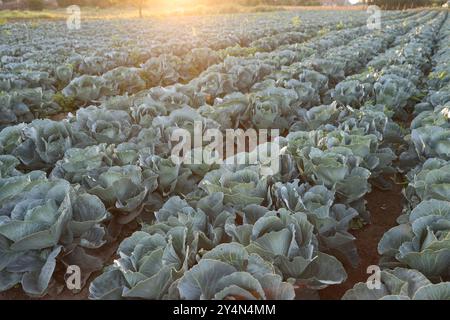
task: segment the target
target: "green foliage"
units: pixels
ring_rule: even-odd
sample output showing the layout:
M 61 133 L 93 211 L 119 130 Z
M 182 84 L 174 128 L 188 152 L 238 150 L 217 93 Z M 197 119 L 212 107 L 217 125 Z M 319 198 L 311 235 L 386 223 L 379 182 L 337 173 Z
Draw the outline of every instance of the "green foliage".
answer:
M 405 9 L 409 8 L 422 7 L 436 5 L 441 5 L 447 1 L 420 0 L 370 0 L 366 2 L 370 5 L 377 5 L 384 9 Z
M 229 47 L 220 51 L 219 55 L 222 59 L 228 56 L 243 57 L 249 56 L 253 55 L 259 51 L 258 48 L 252 47 L 242 47 L 238 45 L 237 45 L 233 47 Z
M 60 91 L 53 96 L 53 101 L 59 105 L 62 109 L 62 111 L 66 112 L 71 111 L 76 109 L 75 99 L 72 97 L 68 97 L 64 96 Z

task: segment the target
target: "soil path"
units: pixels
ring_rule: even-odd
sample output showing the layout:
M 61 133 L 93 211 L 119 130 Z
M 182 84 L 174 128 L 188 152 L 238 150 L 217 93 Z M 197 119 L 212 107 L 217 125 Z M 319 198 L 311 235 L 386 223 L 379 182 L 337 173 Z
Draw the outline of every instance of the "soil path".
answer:
M 339 285 L 331 286 L 319 292 L 321 299 L 326 300 L 333 300 L 340 299 L 347 290 L 352 288 L 358 282 L 366 282 L 370 274 L 366 273 L 368 265 L 378 265 L 379 255 L 377 250 L 378 242 L 386 231 L 397 225 L 396 220 L 402 211 L 403 205 L 402 206 L 403 197 L 401 193 L 402 189 L 402 185 L 394 185 L 393 190 L 383 191 L 376 188 L 364 198 L 367 200 L 367 207 L 371 214 L 372 223 L 360 229 L 351 232 L 356 238 L 356 245 L 360 258 L 360 264 L 357 268 L 353 268 L 348 264 L 344 264 L 348 277 L 346 281 Z

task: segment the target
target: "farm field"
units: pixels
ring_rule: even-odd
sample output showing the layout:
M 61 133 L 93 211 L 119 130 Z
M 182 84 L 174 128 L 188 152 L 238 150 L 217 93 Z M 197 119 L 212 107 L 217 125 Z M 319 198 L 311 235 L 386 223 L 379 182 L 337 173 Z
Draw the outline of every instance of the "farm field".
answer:
M 214 15 L 80 20 L 80 28 L 70 28 L 64 19 L 9 21 L 0 23 L 0 300 L 15 299 L 239 299 L 450 300 L 450 19 L 446 10 L 382 11 L 380 27 L 370 27 L 366 10 L 289 10 L 284 11 Z M 380 276 L 376 289 L 365 282 L 375 272 Z M 71 274 L 79 274 L 79 281 L 71 282 Z

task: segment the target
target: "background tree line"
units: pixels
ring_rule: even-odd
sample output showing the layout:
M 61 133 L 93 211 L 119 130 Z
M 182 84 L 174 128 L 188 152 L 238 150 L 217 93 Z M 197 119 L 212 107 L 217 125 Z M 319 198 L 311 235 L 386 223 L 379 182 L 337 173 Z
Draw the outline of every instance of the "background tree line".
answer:
M 191 5 L 233 5 L 235 4 L 245 6 L 270 6 L 274 5 L 283 6 L 298 6 L 321 5 L 323 2 L 328 4 L 333 3 L 340 4 L 345 3 L 345 0 L 190 0 L 185 3 Z M 91 6 L 104 8 L 119 5 L 133 5 L 138 7 L 153 6 L 160 6 L 172 0 L 55 0 L 60 7 L 66 7 L 73 4 L 84 6 Z M 384 9 L 405 9 L 426 6 L 440 6 L 449 0 L 362 0 L 361 2 L 368 5 L 377 5 Z M 41 10 L 44 7 L 46 0 L 19 0 L 27 4 L 29 9 Z M 18 0 L 3 0 L 3 3 Z
M 448 1 L 446 0 L 366 0 L 365 2 L 370 5 L 377 5 L 384 9 L 405 9 L 418 7 L 431 6 L 440 6 Z
M 191 0 L 186 2 L 193 5 L 213 5 L 236 4 L 246 6 L 271 5 L 279 5 L 284 6 L 299 5 L 297 6 L 306 5 L 321 5 L 322 1 L 320 0 Z M 60 5 L 68 3 L 85 5 L 96 6 L 108 5 L 135 4 L 141 1 L 147 6 L 161 6 L 171 0 L 56 0 Z

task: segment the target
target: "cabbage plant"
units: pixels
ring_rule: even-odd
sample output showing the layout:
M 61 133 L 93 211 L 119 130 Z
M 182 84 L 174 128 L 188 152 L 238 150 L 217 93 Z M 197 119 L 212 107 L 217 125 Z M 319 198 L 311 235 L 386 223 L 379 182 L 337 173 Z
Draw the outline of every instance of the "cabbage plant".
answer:
M 303 212 L 307 214 L 308 219 L 314 226 L 317 237 L 321 248 L 330 249 L 334 249 L 342 252 L 355 267 L 359 263 L 359 259 L 356 248 L 354 243 L 355 237 L 348 232 L 350 222 L 360 214 L 353 208 L 335 202 L 335 192 L 327 189 L 324 185 L 311 186 L 307 183 L 301 184 L 297 178 L 291 183 L 276 183 L 272 188 L 274 203 L 277 208 L 285 208 L 293 212 Z
M 450 299 L 450 282 L 443 282 L 435 284 L 431 282 L 422 274 L 416 270 L 401 268 L 396 268 L 392 270 L 388 269 L 381 272 L 381 288 L 368 288 L 367 283 L 357 283 L 352 289 L 348 290 L 342 298 L 344 300 L 446 300 Z
M 249 253 L 244 246 L 236 243 L 225 243 L 218 246 L 202 255 L 199 263 L 185 273 L 179 281 L 177 285 L 179 298 L 193 300 L 203 299 L 228 300 L 240 299 L 251 300 L 292 300 L 295 296 L 294 287 L 291 283 L 282 281 L 282 277 L 276 273 L 273 267 L 258 255 L 254 253 Z
M 55 164 L 63 156 L 65 151 L 71 147 L 75 143 L 76 139 L 71 126 L 66 122 L 61 122 L 46 119 L 42 120 L 35 120 L 27 125 L 17 125 L 6 129 L 2 132 L 0 140 L 3 147 L 4 151 L 14 156 L 20 160 L 22 164 L 32 169 L 41 169 L 48 168 Z
M 232 237 L 232 241 L 240 243 L 246 247 L 248 252 L 258 254 L 265 260 L 271 263 L 286 280 L 291 279 L 311 289 L 320 289 L 332 284 L 336 284 L 345 281 L 346 274 L 341 263 L 334 257 L 319 251 L 317 238 L 314 234 L 314 226 L 309 222 L 306 214 L 301 212 L 291 212 L 283 208 L 276 211 L 271 211 L 264 207 L 256 205 L 250 205 L 243 209 L 242 224 L 237 224 L 234 219 L 228 219 L 224 230 Z
M 101 224 L 107 219 L 109 215 L 100 199 L 95 196 L 85 193 L 61 179 L 47 180 L 44 172 L 34 171 L 29 174 L 0 179 L 0 189 L 2 193 L 0 200 L 0 255 L 2 259 L 0 266 L 0 291 L 6 290 L 20 283 L 27 294 L 35 296 L 41 296 L 47 293 L 58 260 L 67 261 L 79 261 L 80 268 L 85 272 L 85 281 L 90 273 L 101 268 L 101 262 L 86 253 L 84 249 L 97 249 L 104 244 L 105 230 Z
M 423 201 L 412 210 L 408 217 L 408 222 L 394 227 L 385 233 L 379 243 L 378 250 L 382 257 L 382 263 L 385 265 L 392 265 L 407 266 L 410 268 L 418 270 L 430 279 L 446 279 L 449 277 L 450 253 L 450 248 L 449 244 L 450 238 L 449 225 L 450 203 L 446 201 L 432 199 Z

